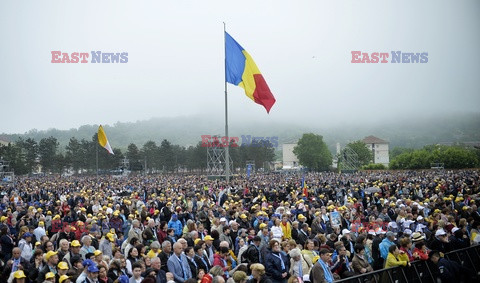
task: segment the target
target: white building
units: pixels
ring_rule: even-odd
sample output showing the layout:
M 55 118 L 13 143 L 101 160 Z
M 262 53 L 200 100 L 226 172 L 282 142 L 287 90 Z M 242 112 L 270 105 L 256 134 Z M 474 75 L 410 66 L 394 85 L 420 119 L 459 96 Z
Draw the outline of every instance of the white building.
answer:
M 294 147 L 298 144 L 283 144 L 282 148 L 283 162 L 283 169 L 290 169 L 297 168 L 299 167 L 299 163 L 298 159 L 294 153 L 293 152 Z
M 387 167 L 389 166 L 389 142 L 381 139 L 374 136 L 369 136 L 362 140 L 366 145 L 368 149 L 372 151 L 373 157 L 373 163 L 378 164 L 382 164 Z

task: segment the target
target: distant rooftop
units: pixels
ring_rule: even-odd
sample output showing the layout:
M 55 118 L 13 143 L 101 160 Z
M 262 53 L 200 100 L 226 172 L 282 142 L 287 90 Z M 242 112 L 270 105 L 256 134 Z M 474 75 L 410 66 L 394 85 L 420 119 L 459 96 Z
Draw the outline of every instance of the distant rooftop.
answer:
M 372 135 L 367 137 L 362 140 L 365 144 L 387 144 L 390 142 L 381 139 Z
M 1 139 L 0 137 L 0 145 L 5 145 L 5 146 L 9 144 L 10 142 L 4 139 Z

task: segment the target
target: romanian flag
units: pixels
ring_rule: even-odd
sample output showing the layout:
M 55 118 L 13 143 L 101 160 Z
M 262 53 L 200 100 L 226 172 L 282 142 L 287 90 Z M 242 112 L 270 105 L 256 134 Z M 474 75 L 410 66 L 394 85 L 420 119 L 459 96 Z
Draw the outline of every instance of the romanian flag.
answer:
M 246 95 L 256 103 L 264 106 L 268 113 L 276 101 L 257 66 L 251 57 L 242 46 L 241 46 L 225 31 L 225 50 L 226 60 L 225 64 L 226 74 L 226 82 L 242 87 L 245 91 Z
M 98 141 L 101 146 L 107 150 L 110 154 L 114 154 L 114 153 L 108 141 L 104 130 L 102 126 L 100 125 L 98 129 Z

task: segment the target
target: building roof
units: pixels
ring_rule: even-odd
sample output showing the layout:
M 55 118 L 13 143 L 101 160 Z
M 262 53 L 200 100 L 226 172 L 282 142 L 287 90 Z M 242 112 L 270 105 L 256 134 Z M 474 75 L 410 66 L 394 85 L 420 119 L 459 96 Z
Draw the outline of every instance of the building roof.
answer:
M 10 142 L 6 140 L 2 139 L 0 139 L 0 145 L 5 145 L 5 146 L 9 144 Z
M 362 140 L 365 144 L 387 144 L 390 142 L 381 139 L 372 135 L 367 137 Z

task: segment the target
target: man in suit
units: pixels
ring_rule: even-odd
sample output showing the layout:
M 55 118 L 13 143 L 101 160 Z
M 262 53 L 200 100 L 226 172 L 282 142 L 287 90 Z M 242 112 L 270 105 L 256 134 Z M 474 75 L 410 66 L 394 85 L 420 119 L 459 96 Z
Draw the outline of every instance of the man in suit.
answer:
M 194 259 L 197 265 L 198 269 L 198 270 L 203 269 L 205 273 L 208 273 L 211 267 L 208 259 L 204 254 L 204 250 L 202 246 L 200 245 L 196 245 L 194 248 L 195 255 Z
M 296 241 L 298 244 L 298 236 L 300 232 L 299 226 L 299 222 L 297 221 L 293 221 L 292 224 L 292 228 L 291 233 L 292 239 Z
M 162 250 L 158 256 L 160 258 L 161 262 L 161 268 L 164 272 L 168 272 L 168 268 L 167 263 L 171 255 L 172 245 L 170 241 L 164 241 L 162 244 Z
M 11 273 L 16 271 L 19 270 L 19 266 L 23 267 L 23 270 L 28 271 L 30 267 L 30 266 L 29 262 L 22 257 L 21 256 L 21 249 L 17 247 L 14 247 L 12 251 L 12 259 L 8 260 L 3 272 L 3 279 L 6 282 Z
M 156 283 L 167 283 L 166 274 L 166 272 L 165 271 L 161 269 L 161 261 L 159 257 L 153 257 L 151 261 L 151 267 L 155 270 L 157 274 L 156 279 Z
M 41 269 L 37 278 L 37 283 L 43 283 L 45 278 L 46 273 L 50 272 L 57 273 L 57 265 L 59 260 L 58 257 L 57 252 L 51 251 L 50 251 L 45 254 L 46 264 L 42 269 Z
M 302 247 L 306 244 L 305 243 L 309 237 L 308 225 L 307 223 L 303 223 L 300 230 L 298 234 L 298 239 L 297 243 L 301 245 Z
M 173 246 L 173 253 L 168 260 L 167 264 L 169 272 L 173 273 L 174 277 L 174 281 L 178 283 L 183 283 L 186 279 L 192 278 L 192 274 L 188 263 L 188 259 L 186 257 L 182 252 L 183 248 L 182 244 L 177 242 Z
M 194 278 L 196 278 L 198 274 L 198 266 L 196 262 L 195 261 L 195 255 L 194 248 L 190 246 L 184 250 L 184 254 L 186 255 L 188 261 L 189 267 L 191 271 L 193 279 Z

